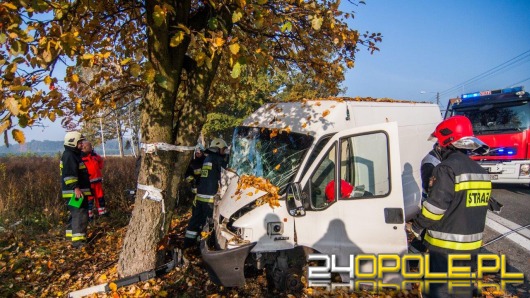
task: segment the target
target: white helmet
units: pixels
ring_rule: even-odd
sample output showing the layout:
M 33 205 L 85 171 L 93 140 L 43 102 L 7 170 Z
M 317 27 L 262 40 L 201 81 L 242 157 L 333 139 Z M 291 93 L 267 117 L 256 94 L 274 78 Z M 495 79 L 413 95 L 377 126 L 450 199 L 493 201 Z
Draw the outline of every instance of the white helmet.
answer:
M 71 132 L 67 132 L 64 138 L 64 145 L 70 147 L 76 148 L 79 141 L 84 140 L 85 140 L 85 138 L 80 132 L 76 131 L 69 131 Z
M 215 147 L 220 149 L 228 147 L 227 143 L 222 139 L 220 138 L 215 138 L 211 141 L 210 148 L 211 148 Z

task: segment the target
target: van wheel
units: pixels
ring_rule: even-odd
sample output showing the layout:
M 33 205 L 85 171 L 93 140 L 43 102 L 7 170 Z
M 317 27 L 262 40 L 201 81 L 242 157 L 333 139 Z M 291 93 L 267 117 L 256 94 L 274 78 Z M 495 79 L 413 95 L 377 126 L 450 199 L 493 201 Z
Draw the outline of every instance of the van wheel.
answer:
M 284 280 L 284 284 L 285 290 L 289 292 L 290 293 L 295 294 L 299 293 L 303 290 L 304 286 L 302 282 L 302 276 L 301 270 L 297 270 L 296 268 L 291 268 L 287 273 Z

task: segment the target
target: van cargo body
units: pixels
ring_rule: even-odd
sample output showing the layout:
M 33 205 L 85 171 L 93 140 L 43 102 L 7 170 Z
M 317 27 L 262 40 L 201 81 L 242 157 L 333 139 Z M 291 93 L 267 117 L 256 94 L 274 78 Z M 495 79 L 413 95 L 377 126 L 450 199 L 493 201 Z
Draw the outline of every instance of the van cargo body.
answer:
M 339 265 L 347 264 L 349 255 L 389 253 L 403 254 L 408 250 L 404 224 L 418 213 L 421 196 L 420 164 L 423 157 L 432 149 L 433 143 L 427 139 L 442 118 L 438 105 L 433 104 L 386 100 L 373 100 L 369 101 L 336 99 L 270 104 L 264 105 L 246 119 L 234 132 L 228 171 L 223 171 L 221 199 L 214 203 L 213 223 L 205 228 L 211 235 L 201 241 L 201 253 L 210 270 L 213 280 L 225 286 L 242 286 L 245 282 L 244 269 L 250 265 L 260 268 L 267 268 L 267 275 L 277 288 L 298 287 L 296 279 L 300 275 L 293 260 L 299 260 L 298 265 L 304 265 L 307 251 L 337 256 Z M 269 191 L 259 179 L 252 180 L 248 177 L 265 178 L 279 190 L 280 200 L 266 199 L 274 190 Z M 354 187 L 348 191 L 343 182 Z

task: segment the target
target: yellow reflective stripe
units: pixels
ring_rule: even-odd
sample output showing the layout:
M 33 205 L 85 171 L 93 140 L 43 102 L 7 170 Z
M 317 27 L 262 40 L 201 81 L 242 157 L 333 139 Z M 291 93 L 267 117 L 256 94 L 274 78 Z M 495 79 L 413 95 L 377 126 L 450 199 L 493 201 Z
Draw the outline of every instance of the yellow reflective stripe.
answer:
M 66 230 L 66 234 L 65 232 L 66 237 L 72 237 L 72 230 Z
M 84 235 L 80 236 L 72 236 L 72 241 L 82 241 L 86 240 L 86 236 Z
M 467 182 L 463 182 L 455 184 L 455 191 L 467 190 L 472 189 L 491 189 L 491 181 L 465 181 Z
M 471 250 L 478 249 L 480 248 L 482 244 L 482 240 L 480 240 L 472 242 L 454 242 L 445 240 L 437 239 L 432 237 L 426 233 L 425 236 L 425 240 L 429 243 L 435 246 L 447 249 L 458 250 Z
M 208 203 L 212 203 L 214 202 L 214 198 L 213 197 L 211 198 L 204 198 L 202 197 L 196 196 L 196 200 L 199 201 Z
M 437 220 L 441 220 L 444 215 L 445 214 L 436 214 L 431 212 L 427 209 L 424 207 L 422 207 L 422 215 L 429 219 L 439 221 Z
M 67 185 L 71 184 L 79 182 L 78 181 L 78 179 L 76 178 L 72 178 L 70 179 L 65 179 L 65 184 Z

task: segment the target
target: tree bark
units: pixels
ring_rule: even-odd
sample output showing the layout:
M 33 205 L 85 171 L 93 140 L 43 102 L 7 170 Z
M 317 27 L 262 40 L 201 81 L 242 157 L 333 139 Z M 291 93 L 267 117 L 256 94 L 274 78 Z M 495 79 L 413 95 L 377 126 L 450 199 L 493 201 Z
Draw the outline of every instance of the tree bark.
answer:
M 165 84 L 152 83 L 141 105 L 141 128 L 143 143 L 147 144 L 161 142 L 163 143 L 192 146 L 196 144 L 201 129 L 206 119 L 206 101 L 215 74 L 218 68 L 222 52 L 214 52 L 210 69 L 205 65 L 187 70 L 187 88 L 179 93 L 180 80 L 185 58 L 188 39 L 175 48 L 169 48 L 170 28 L 166 22 L 156 27 L 152 18 L 154 6 L 163 1 L 146 1 L 146 14 L 148 26 L 148 48 L 149 60 L 157 73 L 166 79 Z M 163 252 L 157 252 L 157 246 L 167 231 L 176 199 L 178 186 L 182 179 L 192 156 L 191 151 L 180 153 L 173 151 L 159 151 L 155 154 L 147 154 L 141 150 L 141 164 L 138 179 L 138 184 L 152 186 L 161 189 L 166 213 L 162 215 L 162 203 L 143 198 L 145 191 L 138 189 L 134 208 L 118 263 L 119 276 L 128 276 L 152 269 L 161 264 Z M 177 2 L 177 18 L 187 18 L 190 7 L 190 1 Z M 231 29 L 231 16 L 227 14 L 228 23 L 227 37 Z

